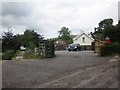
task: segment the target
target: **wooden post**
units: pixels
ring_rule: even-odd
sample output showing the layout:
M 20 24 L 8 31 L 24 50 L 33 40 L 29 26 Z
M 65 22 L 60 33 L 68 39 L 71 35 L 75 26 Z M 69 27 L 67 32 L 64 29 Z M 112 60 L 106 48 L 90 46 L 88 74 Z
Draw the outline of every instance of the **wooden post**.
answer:
M 95 53 L 99 53 L 100 51 L 100 44 L 99 40 L 95 40 Z

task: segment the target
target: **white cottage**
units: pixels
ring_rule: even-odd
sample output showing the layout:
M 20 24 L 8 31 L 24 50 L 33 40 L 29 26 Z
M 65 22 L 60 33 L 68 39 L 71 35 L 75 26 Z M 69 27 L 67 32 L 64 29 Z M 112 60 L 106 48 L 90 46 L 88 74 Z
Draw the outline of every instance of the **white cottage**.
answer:
M 82 50 L 92 50 L 93 49 L 93 45 L 94 39 L 90 36 L 86 34 L 84 32 L 78 35 L 74 38 L 73 39 L 73 43 L 79 43 L 81 46 Z

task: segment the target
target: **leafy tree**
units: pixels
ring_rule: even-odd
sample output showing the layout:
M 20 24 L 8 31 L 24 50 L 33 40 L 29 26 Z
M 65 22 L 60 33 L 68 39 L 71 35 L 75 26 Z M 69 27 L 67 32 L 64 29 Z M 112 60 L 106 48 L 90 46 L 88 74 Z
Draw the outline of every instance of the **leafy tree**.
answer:
M 13 42 L 13 35 L 12 30 L 7 30 L 9 31 L 3 33 L 5 34 L 2 36 L 2 50 L 5 51 L 13 48 L 14 43 Z
M 113 19 L 109 18 L 107 19 L 103 19 L 105 20 L 100 21 L 99 26 L 99 28 L 103 28 L 104 29 L 108 26 L 112 26 L 113 24 Z
M 94 28 L 94 33 L 91 32 L 91 34 L 94 39 L 97 39 L 104 40 L 106 36 L 105 35 L 104 33 L 105 29 L 110 28 L 114 27 L 113 26 L 113 19 L 110 18 L 106 19 L 105 19 L 99 22 L 101 23 L 97 24 L 100 26 L 96 28 Z
M 26 29 L 22 38 L 22 44 L 27 47 L 31 47 L 32 46 L 36 47 L 40 44 L 38 43 L 44 40 L 43 39 L 42 35 L 41 35 L 37 33 L 33 30 Z M 32 44 L 32 45 L 29 44 L 33 43 Z
M 66 35 L 70 35 L 71 31 L 70 33 L 69 28 L 64 27 L 63 26 L 59 32 L 59 36 Z
M 3 33 L 5 34 L 2 36 L 2 49 L 3 51 L 12 50 L 18 50 L 19 49 L 21 45 L 25 46 L 29 48 L 33 48 L 38 46 L 39 45 L 39 41 L 40 43 L 43 39 L 43 37 L 39 34 L 35 32 L 33 31 L 35 30 L 31 30 L 27 29 L 27 31 L 26 29 L 23 35 L 18 35 L 20 34 L 16 35 L 13 35 L 12 30 L 8 30 L 8 31 Z
M 60 31 L 59 32 L 58 30 L 59 34 L 58 38 L 62 39 L 64 41 L 68 44 L 73 43 L 73 40 L 71 36 L 71 31 L 68 30 L 70 29 L 66 27 L 62 27 Z
M 106 19 L 102 20 L 99 24 L 99 26 L 97 29 L 96 27 L 94 33 L 91 32 L 92 38 L 93 36 L 96 40 L 96 38 L 101 40 L 105 40 L 106 36 L 108 36 L 110 38 L 111 42 L 120 42 L 120 20 L 116 26 L 112 25 L 113 23 L 113 19 Z
M 14 49 L 14 50 L 18 50 L 22 44 L 22 35 L 16 34 L 18 35 L 14 35 L 13 37 Z
M 115 26 L 110 26 L 105 28 L 103 34 L 105 39 L 106 36 L 110 36 L 109 37 L 112 43 L 113 42 L 120 42 L 120 24 L 119 23 Z

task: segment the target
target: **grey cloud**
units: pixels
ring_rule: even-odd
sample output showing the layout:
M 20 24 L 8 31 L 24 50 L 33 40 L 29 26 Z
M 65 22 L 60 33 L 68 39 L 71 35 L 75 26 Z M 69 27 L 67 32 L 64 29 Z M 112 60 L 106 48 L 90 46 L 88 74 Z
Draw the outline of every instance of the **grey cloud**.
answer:
M 48 38 L 49 36 L 54 37 L 56 34 L 57 36 L 57 31 L 60 30 L 61 27 L 65 26 L 69 28 L 74 33 L 79 33 L 81 29 L 87 31 L 85 32 L 89 32 L 91 31 L 96 27 L 100 20 L 105 19 L 107 15 L 114 19 L 117 19 L 115 13 L 116 15 L 116 7 L 112 6 L 108 7 L 108 3 L 106 7 L 106 3 L 100 0 L 71 0 L 67 1 L 63 0 L 59 2 L 58 1 L 60 0 L 56 0 L 56 2 L 51 2 L 48 0 L 39 0 L 44 2 L 33 3 L 23 2 L 6 2 L 2 3 L 2 24 L 3 28 L 14 28 L 14 30 L 16 33 L 18 29 L 19 31 L 18 33 L 22 32 L 22 28 L 23 29 L 26 27 L 33 29 L 39 33 L 43 33 L 42 34 L 47 36 Z M 24 30 L 23 31 L 24 33 Z
M 36 18 L 34 18 L 34 11 L 36 3 L 20 2 L 5 2 L 3 3 L 2 4 L 2 27 L 5 28 L 15 28 L 16 24 L 18 26 L 23 26 L 23 25 L 30 28 L 34 29 L 39 30 L 41 29 L 40 25 L 36 24 L 38 23 Z
M 26 3 L 24 2 L 18 2 L 20 3 L 16 2 L 2 2 L 2 16 L 11 15 L 16 17 L 23 16 L 27 16 L 31 14 L 32 12 L 32 8 L 28 5 L 27 1 Z
M 118 18 L 120 21 L 120 0 L 118 3 Z
M 20 26 L 24 26 L 23 25 L 29 28 L 37 30 L 41 30 L 42 32 L 42 28 L 40 24 L 36 24 L 39 23 L 32 17 L 28 17 L 30 16 L 26 17 L 16 18 L 12 16 L 6 16 L 2 17 L 2 27 L 5 28 L 15 28 L 16 25 L 19 26 L 20 29 Z

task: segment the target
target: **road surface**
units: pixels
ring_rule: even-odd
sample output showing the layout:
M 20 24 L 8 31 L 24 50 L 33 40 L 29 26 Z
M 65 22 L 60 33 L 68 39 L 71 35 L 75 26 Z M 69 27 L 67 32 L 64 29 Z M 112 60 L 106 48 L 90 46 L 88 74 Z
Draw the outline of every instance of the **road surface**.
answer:
M 48 59 L 38 60 L 23 60 L 3 61 L 2 64 L 3 76 L 2 74 L 3 83 L 2 81 L 3 88 L 82 88 L 86 87 L 91 88 L 103 88 L 101 87 L 109 88 L 107 87 L 117 88 L 118 86 L 118 68 L 117 66 L 118 62 L 113 63 L 109 63 L 109 60 L 113 58 L 111 57 L 101 57 L 97 56 L 94 52 L 90 51 L 73 52 L 63 51 L 56 51 L 56 57 Z

